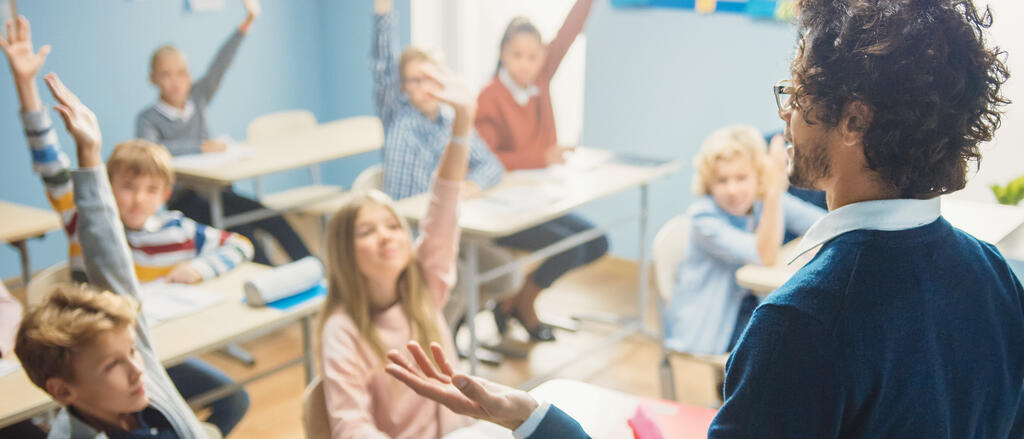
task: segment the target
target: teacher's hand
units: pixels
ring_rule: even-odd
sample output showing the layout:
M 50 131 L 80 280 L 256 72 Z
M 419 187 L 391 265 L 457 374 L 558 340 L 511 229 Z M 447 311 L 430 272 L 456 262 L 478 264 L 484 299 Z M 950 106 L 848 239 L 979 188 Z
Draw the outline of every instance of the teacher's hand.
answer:
M 387 373 L 404 383 L 418 394 L 446 406 L 454 412 L 494 423 L 513 430 L 521 425 L 539 405 L 528 393 L 479 378 L 459 373 L 454 373 L 439 344 L 432 343 L 430 348 L 440 371 L 434 365 L 417 342 L 410 341 L 407 347 L 416 365 L 413 364 L 397 350 L 390 351 L 387 356 L 393 363 L 386 366 Z

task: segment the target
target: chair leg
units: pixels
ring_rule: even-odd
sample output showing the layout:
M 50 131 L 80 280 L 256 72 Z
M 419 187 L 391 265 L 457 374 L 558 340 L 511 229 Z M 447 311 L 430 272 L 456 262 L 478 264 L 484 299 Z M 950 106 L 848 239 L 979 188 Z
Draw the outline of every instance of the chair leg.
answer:
M 661 394 L 664 399 L 676 401 L 676 389 L 673 370 L 670 359 L 668 355 L 662 355 L 662 359 L 659 365 L 659 373 L 661 388 Z

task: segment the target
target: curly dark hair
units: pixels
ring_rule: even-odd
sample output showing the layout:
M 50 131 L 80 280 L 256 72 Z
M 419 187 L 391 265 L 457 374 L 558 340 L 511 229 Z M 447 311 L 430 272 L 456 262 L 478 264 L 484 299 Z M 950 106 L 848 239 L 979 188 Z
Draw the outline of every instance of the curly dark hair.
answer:
M 794 101 L 801 103 L 806 118 L 813 123 L 823 122 L 829 127 L 837 126 L 847 103 L 861 101 L 871 109 L 872 116 L 864 131 L 863 142 L 867 165 L 904 198 L 926 198 L 959 190 L 965 186 L 969 161 L 980 161 L 979 143 L 990 140 L 1000 124 L 1002 106 L 1011 102 L 999 92 L 1010 75 L 1004 62 L 1005 52 L 996 47 L 986 47 L 985 34 L 993 21 L 988 6 L 980 13 L 971 0 L 800 0 L 798 22 L 801 38 L 792 67 L 796 87 Z

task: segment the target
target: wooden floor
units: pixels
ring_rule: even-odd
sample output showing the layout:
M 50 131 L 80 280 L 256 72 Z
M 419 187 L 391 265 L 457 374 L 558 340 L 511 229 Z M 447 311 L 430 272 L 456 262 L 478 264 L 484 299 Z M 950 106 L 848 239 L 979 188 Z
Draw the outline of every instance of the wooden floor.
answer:
M 542 316 L 568 316 L 581 313 L 598 312 L 630 315 L 636 311 L 637 269 L 633 262 L 607 257 L 562 278 L 540 297 L 538 308 Z M 657 366 L 661 355 L 657 339 L 652 336 L 637 334 L 573 363 L 556 375 L 579 380 L 637 395 L 656 397 L 660 394 Z M 301 423 L 301 397 L 304 386 L 303 368 L 296 366 L 247 386 L 252 402 L 249 413 L 229 437 L 234 438 L 301 438 L 303 434 Z M 519 386 L 599 342 L 600 338 L 613 333 L 616 327 L 597 322 L 584 322 L 577 333 L 556 330 L 557 342 L 533 344 L 527 359 L 507 360 L 497 367 L 484 366 L 478 375 L 504 384 Z M 250 368 L 216 353 L 205 354 L 202 358 L 214 364 L 237 380 L 280 363 L 299 354 L 301 347 L 301 331 L 296 325 L 243 344 L 257 359 L 257 365 Z M 716 403 L 715 376 L 710 367 L 680 358 L 673 358 L 679 400 L 697 405 L 710 406 Z M 477 323 L 484 339 L 496 341 L 493 321 L 489 313 L 481 313 Z M 652 299 L 647 327 L 655 335 L 655 314 Z M 526 332 L 517 326 L 510 337 L 527 340 Z

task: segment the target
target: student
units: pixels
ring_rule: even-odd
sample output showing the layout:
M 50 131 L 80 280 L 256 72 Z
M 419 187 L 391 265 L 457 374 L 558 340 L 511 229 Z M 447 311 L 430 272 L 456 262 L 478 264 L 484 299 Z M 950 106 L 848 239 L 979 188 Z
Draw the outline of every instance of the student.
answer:
M 438 404 L 417 396 L 410 390 L 399 385 L 384 373 L 385 352 L 403 345 L 410 339 L 442 342 L 447 355 L 454 353 L 453 340 L 441 311 L 453 286 L 459 237 L 456 214 L 470 148 L 466 140 L 472 128 L 473 97 L 459 80 L 430 67 L 419 72 L 444 88 L 429 91 L 432 98 L 447 103 L 454 113 L 450 129 L 452 137 L 441 157 L 426 214 L 420 224 L 418 242 L 413 244 L 409 225 L 395 212 L 392 200 L 378 191 L 356 194 L 332 217 L 327 230 L 327 262 L 328 294 L 322 314 L 321 332 L 321 363 L 331 437 L 335 439 L 398 438 L 438 438 L 470 421 Z
M 411 47 L 405 50 L 397 62 L 394 54 L 392 0 L 375 0 L 375 38 L 373 50 L 376 107 L 385 132 L 383 151 L 384 193 L 397 200 L 426 192 L 430 189 L 432 175 L 439 164 L 442 153 L 450 141 L 464 141 L 470 146 L 468 174 L 461 192 L 463 197 L 472 197 L 500 182 L 504 174 L 502 165 L 472 128 L 464 138 L 452 138 L 451 131 L 455 115 L 454 109 L 435 98 L 432 93 L 439 87 L 423 71 L 438 67 L 437 63 L 424 51 Z M 522 274 L 518 270 L 481 285 L 486 298 L 505 297 L 522 286 Z M 509 252 L 492 243 L 478 245 L 478 265 L 481 271 L 500 266 L 514 258 Z M 451 300 L 444 313 L 455 327 L 465 312 L 464 294 Z
M 206 438 L 204 430 L 165 372 L 154 352 L 145 319 L 137 315 L 139 288 L 116 203 L 100 157 L 101 137 L 95 116 L 51 73 L 45 78 L 58 103 L 57 108 L 76 143 L 80 169 L 68 173 L 74 184 L 74 196 L 79 208 L 78 226 L 85 264 L 92 286 L 64 284 L 58 287 L 38 306 L 27 312 L 18 331 L 15 351 L 29 379 L 63 406 L 52 425 L 49 435 L 51 439 L 91 439 L 99 437 L 150 437 L 192 439 Z M 4 43 L 5 53 L 25 48 L 26 38 L 13 38 L 10 44 Z M 20 17 L 22 28 L 27 36 L 27 21 Z
M 794 185 L 825 190 L 830 212 L 807 232 L 798 251 L 819 249 L 813 259 L 757 308 L 729 361 L 725 383 L 725 401 L 709 430 L 708 437 L 833 438 L 925 437 L 930 438 L 1024 438 L 1024 289 L 997 249 L 951 226 L 941 215 L 939 195 L 964 188 L 970 159 L 980 159 L 979 144 L 991 139 L 1001 120 L 1001 106 L 1009 102 L 1000 92 L 1008 73 L 1001 54 L 983 39 L 992 23 L 989 9 L 979 10 L 968 0 L 849 2 L 802 0 L 797 19 L 799 41 L 790 81 L 774 87 L 793 153 L 790 180 Z M 588 437 L 577 424 L 553 405 L 536 402 L 529 394 L 443 371 L 434 379 L 420 375 L 395 352 L 398 363 L 387 370 L 423 394 L 461 412 L 517 429 L 517 437 L 571 439 Z
M 494 79 L 480 92 L 475 125 L 480 135 L 502 162 L 507 170 L 541 168 L 565 162 L 564 154 L 573 148 L 558 145 L 550 91 L 550 83 L 562 60 L 583 27 L 594 0 L 577 0 L 555 38 L 546 47 L 536 27 L 525 17 L 514 18 L 509 24 L 500 43 L 500 57 Z M 523 287 L 516 295 L 498 304 L 493 311 L 499 333 L 506 333 L 509 317 L 515 317 L 525 327 L 534 341 L 554 341 L 552 327 L 539 321 L 535 308 L 537 296 L 568 271 L 594 261 L 606 253 L 608 248 L 607 238 L 603 236 L 551 257 L 526 277 Z M 594 228 L 593 224 L 579 216 L 571 214 L 495 241 L 499 245 L 535 251 L 567 237 Z
M 137 118 L 136 137 L 166 146 L 172 155 L 190 154 L 224 151 L 225 143 L 209 139 L 209 129 L 206 117 L 206 110 L 250 26 L 261 11 L 257 0 L 245 0 L 247 18 L 221 47 L 205 75 L 192 83 L 185 55 L 174 46 L 162 46 L 153 53 L 150 64 L 150 81 L 160 89 L 157 103 L 139 113 Z M 256 229 L 264 230 L 276 239 L 291 259 L 297 260 L 310 254 L 300 238 L 282 217 L 278 216 L 228 229 L 253 239 Z M 186 216 L 206 224 L 211 222 L 209 202 L 193 190 L 179 188 L 168 201 L 168 208 L 183 212 Z M 228 189 L 222 192 L 224 214 L 231 215 L 264 208 L 260 203 L 243 197 Z M 270 264 L 264 248 L 258 244 L 255 248 L 254 260 L 259 263 Z
M 759 299 L 736 283 L 735 272 L 745 264 L 774 265 L 778 258 L 785 230 L 801 235 L 825 214 L 824 210 L 800 200 L 788 193 L 787 160 L 783 136 L 772 138 L 770 154 L 758 129 L 748 126 L 726 126 L 708 136 L 694 160 L 694 191 L 699 198 L 686 210 L 691 221 L 685 261 L 679 265 L 671 302 L 665 314 L 666 344 L 679 351 L 706 354 L 717 354 L 730 351 L 744 329 Z
M 252 258 L 252 246 L 246 238 L 238 234 L 220 231 L 196 222 L 178 212 L 158 210 L 170 194 L 174 176 L 169 157 L 164 147 L 136 139 L 116 145 L 106 168 L 107 173 L 132 255 L 136 277 L 144 282 L 160 279 L 172 282 L 193 283 L 213 278 Z M 37 54 L 33 50 L 28 20 L 20 16 L 8 43 L 4 41 L 2 47 L 10 65 L 20 103 L 20 113 L 33 160 L 33 168 L 42 178 L 50 203 L 62 218 L 69 243 L 69 268 L 76 283 L 86 281 L 86 267 L 81 246 L 80 204 L 75 197 L 68 157 L 62 152 L 48 112 L 44 110 L 36 85 L 36 75 L 45 61 L 50 46 L 43 46 Z M 167 371 L 188 398 L 212 388 L 234 383 L 231 379 L 212 366 L 194 357 L 172 368 Z M 227 434 L 241 418 L 249 406 L 248 396 L 242 390 L 211 404 L 211 421 Z

